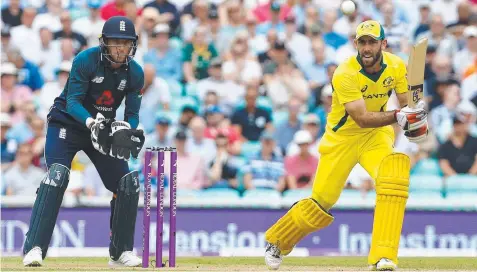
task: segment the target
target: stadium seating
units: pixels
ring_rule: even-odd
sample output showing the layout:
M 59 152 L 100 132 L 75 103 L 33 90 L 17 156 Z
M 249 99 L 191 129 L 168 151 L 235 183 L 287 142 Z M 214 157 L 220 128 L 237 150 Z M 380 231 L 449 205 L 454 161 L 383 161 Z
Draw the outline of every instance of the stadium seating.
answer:
M 440 176 L 430 175 L 411 175 L 410 181 L 410 185 L 409 187 L 410 191 L 415 191 L 436 192 L 442 192 L 443 190 L 443 182 L 441 177 Z
M 441 170 L 437 159 L 433 158 L 426 158 L 428 159 L 423 159 L 417 162 L 415 166 L 413 168 L 411 172 L 411 174 L 416 175 L 431 175 L 442 176 L 443 174 Z
M 278 191 L 271 189 L 255 189 L 251 190 L 247 190 L 243 195 L 242 200 L 249 205 L 256 207 L 264 207 L 277 208 L 281 206 L 281 195 Z
M 449 177 L 445 179 L 445 184 L 446 190 L 448 193 L 455 192 L 476 192 L 477 194 L 477 176 L 473 175 L 469 175 L 461 174 L 462 175 L 457 175 Z

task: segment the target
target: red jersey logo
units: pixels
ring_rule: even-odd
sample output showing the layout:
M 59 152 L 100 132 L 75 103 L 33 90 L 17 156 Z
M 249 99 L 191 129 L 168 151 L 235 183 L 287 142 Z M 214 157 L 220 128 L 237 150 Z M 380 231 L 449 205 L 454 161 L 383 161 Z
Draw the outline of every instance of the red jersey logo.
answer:
M 101 95 L 96 101 L 96 104 L 99 105 L 112 106 L 114 103 L 114 99 L 110 90 L 105 90 Z

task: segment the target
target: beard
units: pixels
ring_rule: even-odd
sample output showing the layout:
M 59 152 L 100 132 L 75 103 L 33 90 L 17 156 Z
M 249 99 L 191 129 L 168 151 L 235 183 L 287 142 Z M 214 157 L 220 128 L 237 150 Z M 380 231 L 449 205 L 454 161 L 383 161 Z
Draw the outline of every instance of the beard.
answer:
M 369 68 L 373 66 L 380 60 L 382 55 L 382 51 L 381 50 L 378 52 L 373 56 L 366 55 L 367 57 L 368 58 L 364 58 L 360 53 L 359 56 L 359 57 L 364 68 Z

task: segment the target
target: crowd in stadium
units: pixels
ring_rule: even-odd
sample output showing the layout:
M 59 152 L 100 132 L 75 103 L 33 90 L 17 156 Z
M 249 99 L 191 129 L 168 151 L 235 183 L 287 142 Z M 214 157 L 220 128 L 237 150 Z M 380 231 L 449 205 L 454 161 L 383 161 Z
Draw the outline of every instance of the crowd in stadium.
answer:
M 34 195 L 45 169 L 44 150 L 47 116 L 54 99 L 63 90 L 75 55 L 86 48 L 98 45 L 98 38 L 105 20 L 116 15 L 127 16 L 135 23 L 140 42 L 134 59 L 144 68 L 145 83 L 140 116 L 140 127 L 147 133 L 145 146 L 174 146 L 178 153 L 178 189 L 235 188 L 242 191 L 257 188 L 268 188 L 282 192 L 290 189 L 311 187 L 319 159 L 318 146 L 326 125 L 326 115 L 330 111 L 332 90 L 330 80 L 336 67 L 347 58 L 357 54 L 353 41 L 357 24 L 369 18 L 379 21 L 384 27 L 389 51 L 407 60 L 410 46 L 422 37 L 429 38 L 424 85 L 430 119 L 430 134 L 423 144 L 410 143 L 399 128 L 395 127 L 395 149 L 410 155 L 414 174 L 427 174 L 445 177 L 461 174 L 477 175 L 477 1 L 435 0 L 431 1 L 391 0 L 356 0 L 357 9 L 353 14 L 343 15 L 339 10 L 339 1 L 311 0 L 268 1 L 226 0 L 194 0 L 188 3 L 164 0 L 111 0 L 9 0 L 2 2 L 1 53 L 1 170 L 3 195 Z M 108 195 L 97 172 L 85 154 L 79 152 L 73 162 L 69 190 L 75 194 L 94 196 Z M 349 177 L 348 188 L 366 192 L 373 189 L 373 182 L 364 169 L 358 165 Z M 139 160 L 130 160 L 130 167 L 142 171 L 143 153 Z M 392 95 L 387 110 L 396 108 L 398 103 Z M 123 119 L 122 106 L 118 112 L 117 119 Z

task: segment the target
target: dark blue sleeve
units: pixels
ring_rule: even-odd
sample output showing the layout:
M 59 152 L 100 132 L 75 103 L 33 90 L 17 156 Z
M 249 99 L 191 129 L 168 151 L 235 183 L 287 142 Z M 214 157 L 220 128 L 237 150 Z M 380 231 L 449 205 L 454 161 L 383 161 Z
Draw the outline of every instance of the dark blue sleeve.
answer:
M 132 77 L 133 81 L 131 85 L 131 89 L 127 93 L 125 100 L 125 113 L 124 120 L 128 122 L 131 126 L 131 128 L 136 129 L 139 123 L 139 112 L 141 104 L 142 96 L 141 92 L 144 85 L 144 74 L 142 68 L 135 62 L 131 62 L 131 69 Z
M 88 64 L 88 54 L 84 50 L 74 59 L 70 74 L 68 86 L 68 91 L 66 99 L 67 104 L 66 109 L 69 114 L 78 121 L 85 125 L 87 118 L 92 117 L 90 113 L 84 108 L 83 103 L 84 98 L 87 93 L 89 84 L 89 75 L 91 74 L 92 66 L 93 64 Z

